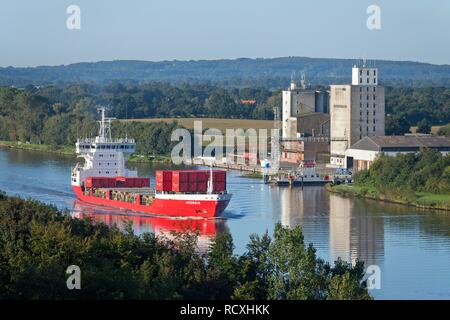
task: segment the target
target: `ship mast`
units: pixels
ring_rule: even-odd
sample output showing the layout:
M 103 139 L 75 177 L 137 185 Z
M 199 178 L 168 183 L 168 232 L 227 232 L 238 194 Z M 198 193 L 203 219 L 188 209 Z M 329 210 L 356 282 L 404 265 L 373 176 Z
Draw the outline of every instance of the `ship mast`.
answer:
M 97 108 L 98 112 L 101 112 L 101 120 L 98 121 L 100 125 L 99 128 L 98 138 L 99 142 L 104 142 L 111 141 L 111 121 L 116 119 L 117 118 L 109 117 L 105 117 L 105 113 L 106 109 L 105 107 L 99 107 L 101 108 Z

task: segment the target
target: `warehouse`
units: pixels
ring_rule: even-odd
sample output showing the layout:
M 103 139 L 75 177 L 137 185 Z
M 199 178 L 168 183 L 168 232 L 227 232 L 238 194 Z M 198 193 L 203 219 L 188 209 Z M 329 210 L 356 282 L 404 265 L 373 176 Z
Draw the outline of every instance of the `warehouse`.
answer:
M 392 156 L 403 153 L 419 152 L 421 148 L 428 148 L 436 150 L 444 154 L 450 153 L 450 138 L 445 136 L 423 135 L 406 135 L 404 136 L 367 136 L 352 145 L 351 148 L 345 151 L 345 162 L 346 168 L 355 170 L 353 172 L 369 169 L 371 164 L 380 153 Z

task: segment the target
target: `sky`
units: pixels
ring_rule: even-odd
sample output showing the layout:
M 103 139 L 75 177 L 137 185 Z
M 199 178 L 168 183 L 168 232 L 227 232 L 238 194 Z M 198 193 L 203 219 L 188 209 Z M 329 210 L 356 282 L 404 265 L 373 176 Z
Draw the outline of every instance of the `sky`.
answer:
M 357 58 L 418 61 L 439 64 L 450 64 L 450 0 L 411 1 L 405 0 L 247 0 L 85 0 L 41 0 L 37 1 L 21 0 L 1 0 L 0 5 L 0 66 L 25 66 L 54 65 L 117 59 L 158 61 L 165 60 L 232 59 L 241 57 L 262 58 L 293 56 L 339 58 Z M 70 15 L 66 12 L 69 5 L 78 5 L 81 11 L 80 20 L 80 29 L 67 29 L 66 22 Z M 370 30 L 367 26 L 367 9 L 371 4 L 380 7 L 380 29 Z

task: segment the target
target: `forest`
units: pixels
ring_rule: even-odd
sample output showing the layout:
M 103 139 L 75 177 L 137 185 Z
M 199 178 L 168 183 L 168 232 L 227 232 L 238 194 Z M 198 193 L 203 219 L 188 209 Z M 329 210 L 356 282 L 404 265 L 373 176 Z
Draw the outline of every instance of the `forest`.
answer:
M 196 83 L 207 83 L 227 87 L 252 87 L 256 85 L 269 89 L 274 89 L 287 86 L 293 73 L 299 76 L 304 73 L 309 83 L 319 83 L 324 85 L 349 83 L 351 78 L 351 66 L 361 62 L 354 59 L 340 59 L 297 57 L 279 57 L 277 58 L 260 58 L 252 59 L 248 58 L 209 60 L 169 61 L 136 61 L 128 60 L 102 61 L 90 63 L 76 63 L 67 65 L 30 67 L 12 67 L 0 68 L 0 85 L 24 86 L 31 84 L 40 86 L 51 85 L 61 85 L 81 83 L 106 84 L 115 81 L 134 83 L 157 81 L 169 82 L 173 84 L 179 84 L 185 82 Z M 419 87 L 428 85 L 450 87 L 450 66 L 407 61 L 370 60 L 369 65 L 379 67 L 382 83 L 388 86 L 407 87 Z
M 0 87 L 0 140 L 17 141 L 56 146 L 73 144 L 77 137 L 94 135 L 96 129 L 94 120 L 98 117 L 96 109 L 98 105 L 109 105 L 109 115 L 121 119 L 148 118 L 187 118 L 194 117 L 240 119 L 273 119 L 273 107 L 281 105 L 281 91 L 254 87 L 240 88 L 226 88 L 205 84 L 190 84 L 174 85 L 166 83 L 153 82 L 141 84 L 113 83 L 106 85 L 84 84 L 71 84 L 63 86 L 46 86 L 42 87 L 30 86 L 23 88 Z M 442 87 L 398 88 L 387 87 L 386 92 L 386 134 L 391 135 L 408 133 L 411 126 L 419 126 L 419 132 L 428 133 L 432 125 L 444 125 L 450 122 L 450 89 Z M 138 140 L 138 152 L 142 154 L 167 154 L 170 150 L 170 132 L 179 125 L 175 123 L 135 123 L 131 124 L 115 123 L 114 132 L 127 134 Z M 441 130 L 442 135 L 447 131 Z
M 289 229 L 277 224 L 272 237 L 267 234 L 250 236 L 246 251 L 241 255 L 235 255 L 232 236 L 226 232 L 218 235 L 205 252 L 199 252 L 196 243 L 196 233 L 174 234 L 170 237 L 159 236 L 149 233 L 138 236 L 134 235 L 130 224 L 125 231 L 86 219 L 74 219 L 68 214 L 34 200 L 25 200 L 0 193 L 0 299 L 204 299 L 283 299 L 291 300 L 312 299 L 316 300 L 335 299 L 371 299 L 366 286 L 363 262 L 357 261 L 354 266 L 340 259 L 331 265 L 318 257 L 313 245 L 306 245 L 300 227 Z M 72 265 L 78 266 L 81 271 L 81 290 L 68 290 L 66 269 Z

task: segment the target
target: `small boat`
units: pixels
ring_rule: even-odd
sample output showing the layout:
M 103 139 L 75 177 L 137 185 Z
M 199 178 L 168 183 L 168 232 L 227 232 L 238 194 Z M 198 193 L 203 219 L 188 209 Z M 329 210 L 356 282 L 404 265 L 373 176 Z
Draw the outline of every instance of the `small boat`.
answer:
M 267 181 L 267 183 L 279 186 L 318 186 L 327 184 L 332 182 L 332 177 L 327 175 L 323 176 L 317 173 L 315 168 L 316 166 L 315 162 L 301 162 L 297 170 L 288 172 L 287 174 L 282 174 L 275 176 L 270 177 Z

